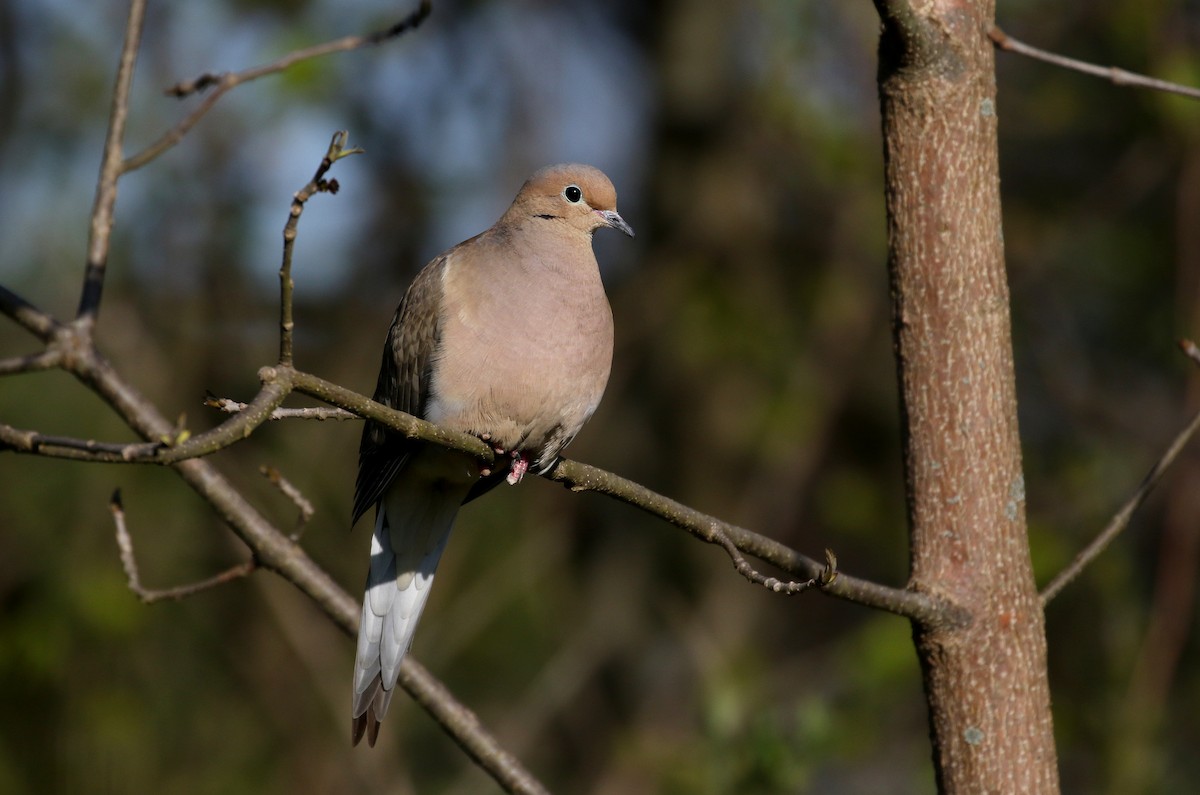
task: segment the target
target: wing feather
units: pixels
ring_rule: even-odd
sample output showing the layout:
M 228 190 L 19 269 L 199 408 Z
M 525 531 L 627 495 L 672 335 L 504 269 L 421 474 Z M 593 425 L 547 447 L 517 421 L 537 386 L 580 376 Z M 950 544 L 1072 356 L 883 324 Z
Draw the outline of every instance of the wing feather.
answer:
M 385 343 L 379 375 L 373 400 L 389 407 L 423 417 L 428 403 L 433 359 L 440 340 L 439 320 L 446 256 L 442 255 L 425 266 L 409 287 L 396 312 Z M 413 442 L 369 419 L 365 424 L 360 444 L 352 524 L 377 503 L 402 467 L 414 448 Z

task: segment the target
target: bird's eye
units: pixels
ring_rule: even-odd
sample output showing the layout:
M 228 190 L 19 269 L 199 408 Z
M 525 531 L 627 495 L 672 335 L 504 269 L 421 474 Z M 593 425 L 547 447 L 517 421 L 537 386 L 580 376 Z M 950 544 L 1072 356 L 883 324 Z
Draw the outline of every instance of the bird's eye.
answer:
M 568 201 L 572 203 L 578 203 L 582 198 L 582 192 L 580 188 L 574 185 L 569 185 L 564 190 L 563 194 Z

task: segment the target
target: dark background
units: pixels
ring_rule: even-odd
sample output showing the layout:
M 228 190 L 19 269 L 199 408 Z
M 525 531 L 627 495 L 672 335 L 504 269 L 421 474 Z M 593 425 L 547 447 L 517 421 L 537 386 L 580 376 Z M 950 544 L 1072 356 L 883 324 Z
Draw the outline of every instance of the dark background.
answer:
M 889 316 L 874 49 L 878 24 L 870 2 L 439 2 L 426 26 L 397 42 L 307 63 L 228 94 L 177 149 L 123 180 L 99 336 L 103 351 L 168 414 L 199 430 L 219 421 L 202 396 L 251 397 L 257 368 L 275 360 L 280 236 L 292 193 L 306 183 L 337 128 L 368 152 L 335 165 L 342 192 L 313 199 L 301 222 L 295 262 L 298 366 L 364 393 L 372 391 L 385 329 L 409 279 L 434 254 L 493 223 L 529 172 L 551 161 L 589 161 L 611 175 L 637 240 L 601 233 L 596 241 L 618 328 L 613 376 L 601 408 L 568 453 L 818 557 L 831 546 L 847 572 L 902 586 L 906 575 L 906 529 Z M 532 479 L 464 509 L 413 650 L 553 791 L 603 793 L 929 792 L 933 785 L 919 672 L 905 621 L 812 594 L 787 599 L 748 585 L 721 552 L 627 506 Z M 495 788 L 408 698 L 397 697 L 375 751 L 348 747 L 351 642 L 286 583 L 266 572 L 182 602 L 143 607 L 125 587 L 106 501 L 120 486 L 146 584 L 165 587 L 203 578 L 245 557 L 213 512 L 165 470 L 80 464 L 0 456 L 0 792 L 474 792 Z M 1200 332 L 1200 107 L 1183 99 L 1128 89 L 1000 53 L 998 102 L 1004 206 L 1031 539 L 1038 581 L 1044 583 L 1106 522 L 1187 418 L 1200 382 L 1174 341 Z M 1064 792 L 1185 793 L 1199 775 L 1200 701 L 1193 591 L 1200 517 L 1200 455 L 1188 453 L 1126 535 L 1048 609 L 1051 679 Z M 0 281 L 46 310 L 68 317 L 77 303 L 89 213 L 124 20 L 121 3 L 0 1 Z M 164 98 L 162 88 L 204 72 L 246 68 L 310 43 L 386 27 L 409 10 L 378 2 L 225 2 L 152 4 L 136 78 L 127 153 L 147 145 L 198 101 Z M 365 577 L 367 531 L 347 529 L 359 427 L 355 422 L 273 424 L 216 460 L 284 528 L 295 512 L 256 472 L 277 465 L 316 505 L 304 547 L 355 595 Z M 1078 57 L 1200 85 L 1200 8 L 1192 1 L 1039 2 L 1000 2 L 999 21 L 1012 36 Z M 132 437 L 68 375 L 46 373 L 0 380 L 0 420 L 19 427 L 119 442 Z M 36 342 L 3 320 L 0 357 L 33 351 Z

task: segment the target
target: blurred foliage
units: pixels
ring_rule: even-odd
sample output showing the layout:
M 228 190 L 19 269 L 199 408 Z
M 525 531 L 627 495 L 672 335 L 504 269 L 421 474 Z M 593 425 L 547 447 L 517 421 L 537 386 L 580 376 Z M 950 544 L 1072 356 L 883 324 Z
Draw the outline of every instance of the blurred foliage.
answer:
M 832 546 L 847 571 L 903 584 L 907 543 L 885 272 L 873 8 L 865 3 L 512 3 L 440 1 L 429 24 L 403 40 L 309 64 L 229 94 L 177 149 L 123 181 L 100 333 L 105 352 L 140 389 L 195 431 L 221 420 L 200 404 L 205 391 L 245 399 L 276 352 L 275 273 L 290 194 L 308 179 L 335 128 L 368 152 L 336 166 L 341 194 L 314 198 L 301 222 L 296 262 L 298 365 L 363 392 L 372 389 L 385 327 L 409 278 L 428 257 L 492 223 L 527 173 L 553 160 L 592 161 L 612 174 L 637 241 L 596 240 L 617 319 L 618 350 L 606 401 L 569 453 L 815 555 Z M 819 597 L 784 599 L 746 585 L 719 552 L 613 501 L 567 493 L 535 480 L 464 509 L 414 650 L 554 791 L 608 793 L 922 792 L 933 788 L 919 671 L 905 622 Z M 144 607 L 125 590 L 106 500 L 120 486 L 144 579 L 151 588 L 201 579 L 245 557 L 214 514 L 166 471 L 85 465 L 0 456 L 0 792 L 484 792 L 493 787 L 416 707 L 398 698 L 375 751 L 349 749 L 346 718 L 352 647 L 304 598 L 266 572 L 182 602 Z M 1200 334 L 1200 141 L 1197 106 L 1002 55 L 999 66 L 1003 190 L 1034 566 L 1043 583 L 1102 525 L 1198 403 L 1200 380 L 1174 348 L 1175 337 Z M 1195 593 L 1200 455 L 1189 452 L 1125 537 L 1048 610 L 1055 722 L 1066 791 L 1185 793 L 1200 776 Z M 111 3 L 0 2 L 0 281 L 52 312 L 69 314 L 77 298 L 88 216 L 122 23 Z M 402 12 L 378 2 L 221 2 L 152 5 L 134 93 L 128 152 L 148 144 L 199 100 L 167 100 L 160 91 L 179 79 L 266 62 L 297 46 L 384 27 Z M 367 534 L 347 530 L 358 426 L 334 422 L 273 425 L 214 460 L 284 528 L 295 510 L 256 473 L 261 462 L 278 466 L 318 508 L 303 545 L 355 594 L 362 584 Z M 1194 84 L 1200 72 L 1200 9 L 1182 0 L 1043 3 L 999 2 L 1000 25 L 1036 46 Z M 51 373 L 0 380 L 0 417 L 16 426 L 114 441 L 131 435 L 69 377 Z M 10 323 L 0 324 L 0 356 L 29 352 L 31 341 Z

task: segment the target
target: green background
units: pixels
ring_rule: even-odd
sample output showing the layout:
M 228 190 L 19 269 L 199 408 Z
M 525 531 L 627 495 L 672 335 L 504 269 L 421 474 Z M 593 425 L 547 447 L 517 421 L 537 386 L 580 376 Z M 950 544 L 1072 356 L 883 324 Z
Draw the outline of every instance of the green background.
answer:
M 847 572 L 902 586 L 906 575 L 906 529 L 889 315 L 874 49 L 879 25 L 870 2 L 628 2 L 444 2 L 422 29 L 395 42 L 313 62 L 228 94 L 179 147 L 122 181 L 98 342 L 117 367 L 165 412 L 200 430 L 221 420 L 201 403 L 205 392 L 247 400 L 277 349 L 277 267 L 290 195 L 307 181 L 337 128 L 368 152 L 335 165 L 340 194 L 314 198 L 301 221 L 296 257 L 297 366 L 364 393 L 373 389 L 383 335 L 408 280 L 429 257 L 492 223 L 530 172 L 549 161 L 587 160 L 610 173 L 638 239 L 596 239 L 618 327 L 614 371 L 603 405 L 568 453 L 817 557 L 830 546 Z M 627 506 L 532 479 L 464 509 L 413 650 L 553 791 L 603 793 L 930 792 L 934 786 L 919 672 L 905 621 L 812 594 L 786 599 L 747 584 L 721 552 Z M 121 487 L 145 584 L 159 588 L 204 578 L 246 557 L 212 511 L 165 470 L 0 456 L 0 792 L 482 792 L 495 788 L 418 707 L 398 697 L 375 750 L 348 747 L 351 645 L 304 596 L 266 572 L 183 601 L 144 607 L 126 589 L 106 502 Z M 1189 416 L 1200 382 L 1174 341 L 1200 332 L 1200 108 L 1184 99 L 1134 90 L 998 53 L 1001 169 L 1031 541 L 1038 580 L 1044 584 L 1109 518 Z M 1188 451 L 1125 535 L 1048 609 L 1051 682 L 1064 792 L 1186 793 L 1199 777 L 1200 709 L 1194 586 L 1200 536 L 1200 454 Z M 44 309 L 69 318 L 78 299 L 88 218 L 125 10 L 117 3 L 15 0 L 0 6 L 0 281 Z M 162 96 L 179 79 L 267 62 L 296 47 L 388 26 L 408 10 L 376 2 L 226 2 L 152 4 L 136 78 L 127 152 L 142 148 L 196 104 Z M 356 595 L 366 572 L 367 531 L 347 528 L 359 429 L 355 422 L 273 424 L 213 459 L 280 527 L 292 527 L 295 511 L 256 471 L 276 465 L 317 507 L 303 546 Z M 1200 8 L 1179 0 L 1040 3 L 1000 2 L 999 23 L 1013 36 L 1069 55 L 1200 84 Z M 22 428 L 114 441 L 132 439 L 101 403 L 65 374 L 44 373 L 0 379 L 0 420 Z M 0 357 L 35 351 L 36 342 L 7 320 L 0 322 Z

